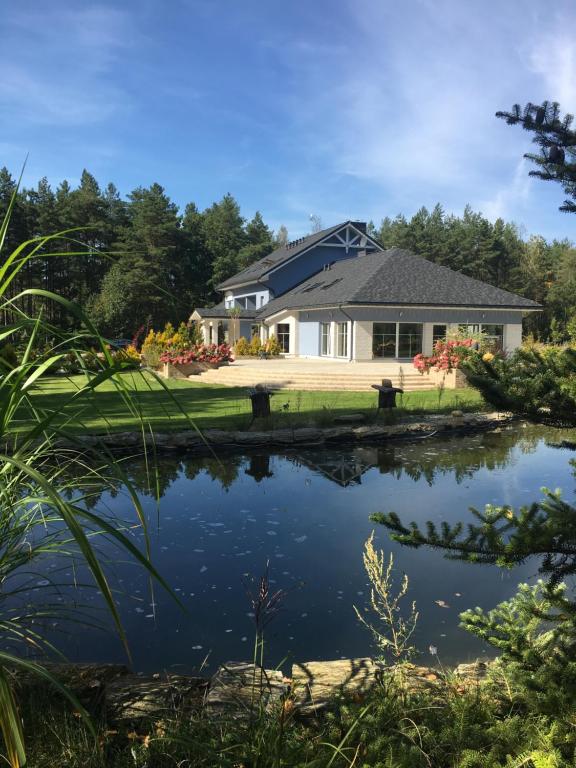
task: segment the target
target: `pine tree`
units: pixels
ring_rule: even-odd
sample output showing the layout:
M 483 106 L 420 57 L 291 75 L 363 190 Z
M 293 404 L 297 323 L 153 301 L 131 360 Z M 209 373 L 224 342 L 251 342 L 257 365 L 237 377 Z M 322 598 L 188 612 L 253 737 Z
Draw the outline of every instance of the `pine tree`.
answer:
M 244 221 L 241 215 L 239 206 L 235 199 L 230 194 L 226 194 L 219 203 L 215 203 L 203 213 L 205 242 L 212 261 L 212 275 L 210 281 L 210 286 L 214 291 L 217 285 L 238 271 L 238 253 L 246 243 L 246 234 L 244 228 Z
M 214 297 L 211 287 L 212 267 L 212 258 L 207 246 L 205 233 L 204 216 L 194 203 L 189 203 L 186 207 L 182 222 L 182 228 L 189 272 L 188 285 L 190 296 L 190 308 L 205 306 L 211 303 Z
M 175 315 L 180 315 L 183 288 L 182 275 L 183 240 L 177 206 L 169 200 L 160 184 L 152 184 L 150 188 L 138 188 L 130 194 L 129 222 L 122 233 L 116 249 L 121 254 L 103 279 L 101 291 L 92 306 L 92 315 L 109 334 L 129 336 L 151 317 L 155 325 L 162 325 Z
M 499 111 L 496 116 L 505 120 L 510 125 L 520 125 L 526 130 L 534 133 L 533 141 L 540 149 L 539 154 L 527 153 L 523 156 L 537 166 L 536 170 L 530 171 L 529 175 L 545 180 L 555 181 L 561 184 L 565 193 L 569 196 L 559 208 L 563 212 L 576 212 L 576 132 L 571 127 L 574 118 L 571 114 L 561 115 L 560 105 L 556 102 L 544 101 L 540 106 L 529 102 L 523 109 L 516 103 L 509 112 Z
M 252 219 L 246 226 L 245 230 L 247 243 L 239 250 L 237 258 L 238 268 L 243 269 L 257 260 L 266 256 L 274 250 L 273 234 L 269 227 L 265 224 L 259 211 L 257 211 Z

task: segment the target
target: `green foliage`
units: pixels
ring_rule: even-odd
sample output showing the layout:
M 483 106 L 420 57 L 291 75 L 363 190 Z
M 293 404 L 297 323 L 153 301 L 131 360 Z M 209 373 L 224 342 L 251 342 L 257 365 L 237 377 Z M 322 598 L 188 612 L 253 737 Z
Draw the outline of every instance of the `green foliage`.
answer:
M 265 344 L 265 349 L 268 354 L 272 356 L 276 356 L 281 354 L 282 350 L 280 344 L 275 336 L 276 335 L 271 335 L 268 339 Z
M 573 709 L 576 705 L 576 606 L 566 598 L 566 584 L 557 585 L 539 580 L 536 585 L 520 584 L 516 595 L 487 612 L 477 607 L 463 612 L 460 617 L 462 627 L 497 649 L 509 680 L 516 692 L 517 697 L 522 697 L 528 707 L 553 715 L 558 712 Z
M 385 525 L 391 532 L 394 539 L 407 546 L 416 547 L 427 546 L 443 550 L 448 558 L 509 568 L 533 558 L 539 558 L 539 572 L 545 579 L 533 587 L 521 585 L 516 596 L 486 614 L 478 608 L 461 614 L 463 626 L 498 649 L 504 661 L 510 662 L 509 671 L 513 672 L 518 686 L 534 693 L 529 704 L 538 711 L 554 712 L 559 705 L 576 706 L 576 601 L 568 595 L 563 579 L 576 574 L 576 508 L 563 500 L 559 492 L 545 491 L 545 499 L 515 511 L 511 507 L 487 505 L 484 512 L 471 508 L 474 521 L 466 527 L 460 522 L 452 526 L 444 522 L 439 527 L 429 521 L 423 531 L 415 521 L 406 526 L 394 512 L 376 514 L 372 519 Z
M 462 368 L 470 384 L 479 390 L 485 400 L 499 410 L 510 411 L 535 419 L 570 424 L 576 423 L 576 349 L 569 347 L 548 347 L 540 350 L 535 347 L 519 349 L 507 359 L 496 358 L 490 361 L 479 357 L 471 357 L 463 363 Z
M 4 322 L 0 338 L 5 350 L 8 340 L 18 337 L 23 352 L 16 361 L 0 357 L 0 442 L 3 452 L 0 458 L 0 538 L 2 545 L 0 580 L 3 586 L 0 602 L 0 725 L 6 750 L 5 760 L 14 768 L 26 764 L 21 723 L 13 690 L 13 669 L 22 668 L 47 680 L 71 700 L 83 718 L 87 712 L 43 667 L 26 659 L 32 648 L 38 657 L 55 651 L 43 635 L 44 617 L 58 612 L 52 580 L 45 580 L 45 604 L 22 610 L 23 587 L 30 573 L 41 574 L 51 556 L 67 559 L 73 572 L 81 568 L 100 592 L 127 653 L 129 649 L 113 591 L 98 551 L 98 540 L 103 536 L 113 546 L 142 565 L 166 587 L 150 562 L 145 516 L 131 484 L 107 453 L 98 451 L 96 445 L 90 454 L 67 433 L 65 426 L 98 386 L 108 381 L 115 386 L 128 412 L 133 407 L 125 384 L 117 376 L 130 366 L 113 358 L 109 348 L 77 304 L 37 286 L 17 293 L 13 288 L 20 273 L 48 248 L 54 257 L 70 255 L 77 242 L 69 232 L 29 240 L 7 252 L 9 220 L 18 199 L 15 189 L 5 217 L 0 223 L 0 309 Z M 142 552 L 124 532 L 124 524 L 94 511 L 91 498 L 96 481 L 114 493 L 120 485 L 125 485 L 134 508 L 131 524 L 143 530 L 145 547 Z M 58 412 L 33 406 L 33 394 L 53 368 L 63 366 L 72 355 L 82 372 L 79 386 L 62 401 Z M 27 313 L 26 308 L 37 299 L 56 304 L 73 317 L 79 330 L 71 334 Z M 82 616 L 61 607 L 62 620 L 82 621 Z M 86 348 L 95 343 L 99 353 L 86 353 Z M 25 425 L 19 417 L 22 412 L 29 414 Z M 63 251 L 56 250 L 57 242 L 67 244 Z
M 234 346 L 234 353 L 237 357 L 250 355 L 250 345 L 246 338 L 242 336 L 238 340 Z
M 576 740 L 570 712 L 559 710 L 554 717 L 532 715 L 507 699 L 499 687 L 458 692 L 455 686 L 447 686 L 440 695 L 412 694 L 406 698 L 392 681 L 387 681 L 361 701 L 340 701 L 319 718 L 304 724 L 292 716 L 289 698 L 285 706 L 275 708 L 268 714 L 262 711 L 250 722 L 230 719 L 214 721 L 195 713 L 191 716 L 168 711 L 161 722 L 142 723 L 137 730 L 111 731 L 101 722 L 98 734 L 103 751 L 98 752 L 85 728 L 70 715 L 42 698 L 26 707 L 25 715 L 34 737 L 30 747 L 30 764 L 40 768 L 62 765 L 78 768 L 160 768 L 179 765 L 197 768 L 234 768 L 238 766 L 261 768 L 417 768 L 565 768 L 574 764 Z
M 258 356 L 262 349 L 262 344 L 259 336 L 260 335 L 256 334 L 251 338 L 249 352 L 251 356 Z

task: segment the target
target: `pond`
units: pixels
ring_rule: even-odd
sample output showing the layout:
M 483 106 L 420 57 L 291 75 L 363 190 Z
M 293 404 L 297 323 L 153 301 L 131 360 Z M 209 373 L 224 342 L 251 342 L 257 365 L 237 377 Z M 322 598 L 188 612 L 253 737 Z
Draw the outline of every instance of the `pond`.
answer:
M 219 460 L 193 457 L 160 459 L 158 466 L 159 505 L 149 489 L 144 464 L 132 460 L 124 468 L 138 488 L 149 520 L 154 563 L 186 606 L 184 612 L 157 585 L 151 598 L 146 575 L 131 563 L 113 562 L 113 580 L 137 671 L 192 671 L 204 663 L 211 670 L 221 661 L 251 659 L 254 630 L 246 589 L 248 578 L 261 576 L 268 561 L 272 588 L 288 590 L 279 613 L 267 629 L 266 656 L 268 663 L 288 669 L 292 660 L 302 661 L 367 655 L 373 650 L 368 632 L 356 620 L 353 605 L 363 609 L 369 601 L 369 587 L 362 563 L 363 544 L 374 529 L 376 546 L 394 554 L 398 576 L 409 574 L 411 598 L 416 601 L 420 616 L 415 641 L 425 657 L 430 644 L 437 647 L 441 662 L 448 664 L 487 654 L 487 647 L 458 628 L 460 610 L 477 605 L 488 608 L 513 594 L 518 582 L 535 578 L 536 562 L 529 562 L 511 572 L 446 560 L 439 551 L 404 549 L 390 540 L 386 530 L 368 520 L 371 512 L 396 510 L 406 521 L 467 521 L 470 505 L 482 509 L 486 503 L 522 505 L 541 498 L 541 487 L 563 488 L 567 499 L 574 495 L 573 450 L 551 445 L 569 437 L 569 433 L 519 424 L 498 431 L 457 438 L 429 439 L 385 445 L 224 456 Z M 111 631 L 77 628 L 67 633 L 56 625 L 53 637 L 70 659 L 81 661 L 126 661 L 118 640 Z M 57 599 L 67 604 L 76 599 L 97 616 L 99 597 L 95 590 L 80 587 L 73 592 L 63 589 Z M 130 502 L 123 493 L 102 496 L 99 503 L 121 519 L 129 517 Z

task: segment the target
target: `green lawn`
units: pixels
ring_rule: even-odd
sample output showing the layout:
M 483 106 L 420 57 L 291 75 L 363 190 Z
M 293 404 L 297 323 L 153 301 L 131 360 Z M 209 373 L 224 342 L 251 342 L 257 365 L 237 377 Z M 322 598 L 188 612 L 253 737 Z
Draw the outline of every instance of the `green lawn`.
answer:
M 131 403 L 157 431 L 182 429 L 190 425 L 190 420 L 201 428 L 243 429 L 248 425 L 250 418 L 250 404 L 246 388 L 209 385 L 182 380 L 163 381 L 168 391 L 150 374 L 128 373 L 122 375 L 121 382 L 131 389 Z M 35 407 L 58 412 L 58 423 L 67 425 L 70 430 L 97 433 L 128 430 L 140 426 L 137 413 L 131 412 L 112 382 L 107 382 L 79 403 L 71 407 L 69 400 L 74 391 L 82 384 L 83 376 L 44 378 L 32 396 Z M 273 428 L 331 424 L 335 415 L 356 412 L 364 412 L 373 420 L 376 415 L 377 392 L 323 392 L 283 391 L 273 395 L 271 423 L 265 426 Z M 405 393 L 399 401 L 398 415 L 448 411 L 457 408 L 464 410 L 477 410 L 483 408 L 483 401 L 478 393 L 471 389 L 445 390 L 440 398 L 437 391 Z M 26 414 L 19 415 L 23 427 L 26 420 Z

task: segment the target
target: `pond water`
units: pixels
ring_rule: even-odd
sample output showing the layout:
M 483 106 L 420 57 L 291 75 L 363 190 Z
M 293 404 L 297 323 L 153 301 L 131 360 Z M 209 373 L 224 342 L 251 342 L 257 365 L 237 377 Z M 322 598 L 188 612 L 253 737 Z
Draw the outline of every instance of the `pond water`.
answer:
M 518 424 L 498 432 L 457 438 L 397 442 L 383 446 L 301 450 L 283 453 L 224 456 L 220 459 L 162 458 L 158 467 L 159 505 L 147 487 L 146 470 L 141 462 L 128 462 L 126 470 L 139 490 L 149 520 L 154 563 L 186 606 L 184 612 L 157 586 L 151 599 L 146 577 L 138 567 L 124 562 L 111 563 L 123 620 L 131 646 L 135 670 L 193 671 L 207 658 L 209 669 L 226 660 L 251 659 L 254 630 L 246 588 L 247 579 L 263 574 L 268 560 L 272 588 L 288 590 L 280 611 L 267 629 L 267 662 L 289 668 L 292 659 L 301 661 L 367 655 L 373 650 L 369 633 L 357 621 L 353 608 L 368 605 L 369 587 L 362 563 L 363 544 L 374 529 L 376 546 L 394 554 L 399 583 L 402 572 L 410 578 L 410 597 L 416 601 L 420 616 L 415 641 L 425 657 L 430 644 L 437 647 L 440 660 L 447 664 L 488 653 L 484 645 L 458 628 L 460 610 L 477 605 L 488 608 L 513 594 L 518 582 L 536 577 L 535 560 L 510 572 L 446 560 L 439 551 L 405 549 L 391 541 L 385 529 L 368 520 L 371 512 L 395 510 L 407 521 L 467 521 L 470 506 L 481 508 L 487 503 L 521 505 L 541 498 L 541 486 L 562 487 L 567 498 L 574 496 L 573 451 L 551 446 L 572 434 Z M 70 659 L 88 661 L 126 661 L 120 643 L 112 632 L 81 628 L 62 634 L 57 626 L 55 639 Z M 120 518 L 129 518 L 129 501 L 123 493 L 103 496 L 99 503 Z M 59 599 L 69 603 L 74 597 L 96 613 L 99 598 L 94 590 L 80 588 L 74 592 L 63 591 Z

